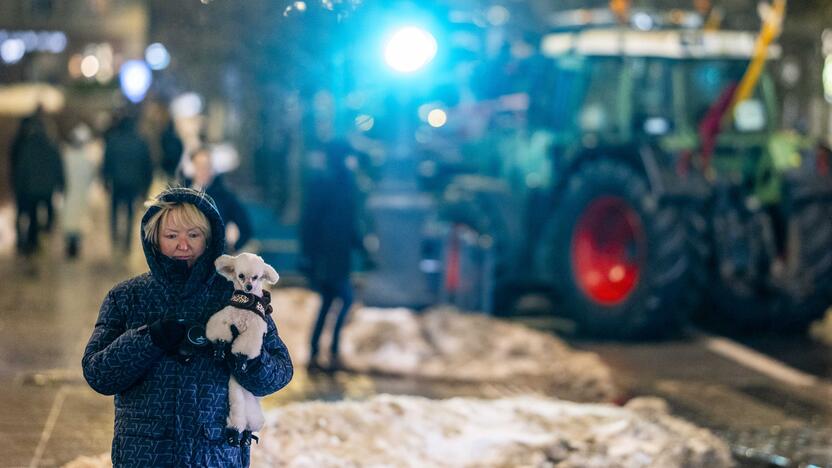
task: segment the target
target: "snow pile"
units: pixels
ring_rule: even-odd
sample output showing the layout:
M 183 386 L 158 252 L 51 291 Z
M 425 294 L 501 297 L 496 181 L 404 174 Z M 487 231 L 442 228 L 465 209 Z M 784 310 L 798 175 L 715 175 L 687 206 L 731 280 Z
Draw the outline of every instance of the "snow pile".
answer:
M 296 366 L 308 363 L 310 337 L 320 304 L 320 296 L 309 290 L 300 288 L 277 288 L 272 291 L 273 318 L 278 328 L 279 334 L 289 350 L 293 362 Z M 322 346 L 322 350 L 329 349 Z
M 620 393 L 613 382 L 611 371 L 594 353 L 576 352 L 555 336 L 517 324 L 478 314 L 462 313 L 450 308 L 438 308 L 419 314 L 407 309 L 384 309 L 355 307 L 351 312 L 341 336 L 341 352 L 344 365 L 353 371 L 460 382 L 527 382 L 547 394 L 575 401 L 611 401 Z M 296 366 L 301 366 L 308 362 L 309 337 L 320 303 L 319 295 L 307 290 L 294 288 L 280 288 L 273 292 L 274 315 L 281 337 L 285 341 Z M 321 350 L 327 350 L 329 338 L 325 332 L 321 345 Z
M 318 402 L 296 403 L 267 412 L 267 425 L 260 433 L 260 443 L 252 447 L 252 467 L 318 468 L 323 467 L 502 467 L 513 466 L 536 467 L 662 467 L 712 468 L 732 466 L 731 454 L 726 444 L 706 430 L 670 416 L 663 401 L 651 398 L 633 400 L 625 408 L 601 404 L 580 404 L 539 397 L 519 397 L 495 400 L 459 398 L 438 401 L 418 397 L 379 395 L 367 401 Z M 73 468 L 109 467 L 109 456 L 97 457 L 82 457 L 65 466 Z
M 12 253 L 16 240 L 15 223 L 15 214 L 11 204 L 0 205 L 0 254 Z
M 422 314 L 416 314 L 407 309 L 383 309 L 363 308 L 355 311 L 355 317 L 343 331 L 342 348 L 343 360 L 349 368 L 360 371 L 455 381 L 480 382 L 532 381 L 543 386 L 548 394 L 576 401 L 611 401 L 618 393 L 609 369 L 594 353 L 576 352 L 556 337 L 516 324 L 477 314 L 464 314 L 448 308 L 437 308 Z
M 832 347 L 832 308 L 830 308 L 822 319 L 812 323 L 809 330 L 810 334 L 814 339 Z
M 64 465 L 63 468 L 108 468 L 113 467 L 110 453 L 106 453 L 95 457 L 83 456 L 77 458 Z
M 381 395 L 367 401 L 319 402 L 295 403 L 269 412 L 267 427 L 260 433 L 261 441 L 252 451 L 252 466 L 325 467 L 381 466 L 440 467 L 527 466 L 591 467 L 719 467 L 732 465 L 729 448 L 711 433 L 668 415 L 662 400 L 634 400 L 624 408 L 600 404 L 579 404 L 532 396 L 493 400 L 458 398 L 439 401 L 416 397 Z

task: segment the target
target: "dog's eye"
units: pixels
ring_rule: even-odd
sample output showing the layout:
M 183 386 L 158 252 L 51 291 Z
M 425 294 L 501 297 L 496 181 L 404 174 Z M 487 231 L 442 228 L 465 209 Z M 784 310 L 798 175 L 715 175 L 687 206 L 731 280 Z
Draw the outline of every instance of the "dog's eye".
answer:
M 244 277 L 244 274 L 240 274 L 237 276 L 241 279 L 244 279 L 245 275 Z
M 259 277 L 256 275 L 254 276 L 252 276 L 252 280 L 255 280 Z

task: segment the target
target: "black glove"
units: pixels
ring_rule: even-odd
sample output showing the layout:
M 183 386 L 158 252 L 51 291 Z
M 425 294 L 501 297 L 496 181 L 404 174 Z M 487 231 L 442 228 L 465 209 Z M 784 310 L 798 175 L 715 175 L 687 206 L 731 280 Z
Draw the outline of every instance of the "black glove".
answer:
M 241 373 L 254 372 L 261 364 L 262 350 L 261 352 L 261 356 L 251 359 L 244 355 L 231 353 L 229 348 L 229 352 L 225 355 L 226 362 L 231 370 Z
M 221 364 L 225 363 L 227 356 L 230 354 L 231 344 L 230 342 L 219 341 L 212 343 L 213 351 L 213 359 L 217 364 Z
M 186 325 L 181 321 L 169 319 L 155 321 L 149 325 L 149 332 L 153 344 L 169 353 L 177 349 L 185 336 L 186 330 Z

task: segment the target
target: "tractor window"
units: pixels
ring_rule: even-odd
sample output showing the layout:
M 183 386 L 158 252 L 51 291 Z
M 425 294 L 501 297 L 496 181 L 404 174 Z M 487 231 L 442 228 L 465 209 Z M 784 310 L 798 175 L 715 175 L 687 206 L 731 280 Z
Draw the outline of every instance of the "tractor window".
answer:
M 673 129 L 672 94 L 672 82 L 670 62 L 664 60 L 639 58 L 633 60 L 631 66 L 633 74 L 633 118 L 634 132 L 652 135 L 663 135 L 668 133 Z
M 621 76 L 622 66 L 621 60 L 613 59 L 597 59 L 589 62 L 587 77 L 588 82 L 583 105 L 577 117 L 577 124 L 582 132 L 605 134 L 610 134 L 619 132 L 617 117 L 620 104 L 619 99 L 619 80 Z
M 689 114 L 695 119 L 691 122 L 697 126 L 713 106 L 718 105 L 719 101 L 726 99 L 729 92 L 739 84 L 747 65 L 744 61 L 712 61 L 689 62 L 686 102 L 689 107 Z M 766 111 L 758 86 L 750 98 L 736 108 L 735 112 L 733 130 L 739 132 L 754 132 L 764 130 L 767 120 Z
M 558 133 L 574 131 L 575 114 L 583 98 L 586 87 L 583 66 L 583 59 L 570 57 L 550 62 L 540 69 L 537 74 L 533 77 L 530 92 L 531 96 L 529 112 L 529 121 L 532 126 L 548 128 Z

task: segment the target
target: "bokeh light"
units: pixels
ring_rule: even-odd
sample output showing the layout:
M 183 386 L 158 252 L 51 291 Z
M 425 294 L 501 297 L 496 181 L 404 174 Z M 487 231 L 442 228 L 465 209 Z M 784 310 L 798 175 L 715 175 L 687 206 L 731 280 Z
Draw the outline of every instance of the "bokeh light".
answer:
M 824 95 L 827 102 L 832 103 L 832 56 L 827 56 L 824 62 L 824 65 L 822 73 L 822 79 L 824 91 Z
M 6 39 L 0 46 L 0 57 L 5 63 L 12 64 L 19 62 L 23 58 L 26 49 L 24 41 L 16 38 Z
M 437 128 L 444 126 L 447 122 L 447 115 L 445 111 L 441 109 L 432 109 L 428 114 L 427 121 L 432 127 Z
M 133 103 L 137 103 L 144 99 L 145 94 L 149 88 L 152 81 L 152 75 L 150 69 L 145 62 L 138 60 L 131 60 L 124 63 L 121 68 L 119 74 L 121 89 L 125 96 Z
M 409 73 L 417 71 L 432 61 L 436 54 L 438 48 L 436 38 L 425 30 L 414 26 L 409 26 L 398 30 L 390 38 L 385 48 L 384 57 L 387 64 L 394 70 L 403 73 Z
M 178 119 L 194 117 L 200 114 L 203 109 L 203 100 L 198 94 L 190 92 L 178 96 L 171 102 L 170 111 L 174 118 Z
M 81 64 L 81 72 L 84 77 L 89 78 L 93 78 L 98 72 L 100 68 L 100 64 L 98 58 L 93 55 L 87 55 L 82 59 Z
M 170 56 L 167 50 L 163 44 L 156 42 L 158 43 L 153 43 L 148 46 L 145 51 L 145 59 L 147 63 L 152 70 L 161 70 L 166 68 L 170 63 Z
M 366 132 L 372 129 L 374 125 L 374 118 L 369 115 L 363 114 L 357 116 L 354 121 L 356 128 L 363 132 Z
M 501 5 L 494 5 L 488 9 L 486 15 L 488 22 L 495 26 L 500 26 L 504 24 L 508 21 L 510 17 L 510 13 L 508 9 Z

